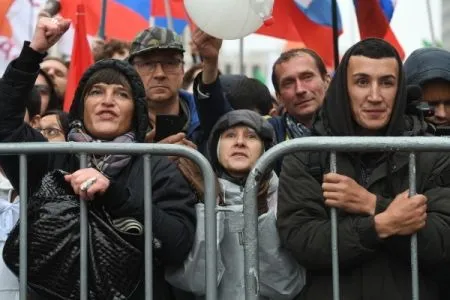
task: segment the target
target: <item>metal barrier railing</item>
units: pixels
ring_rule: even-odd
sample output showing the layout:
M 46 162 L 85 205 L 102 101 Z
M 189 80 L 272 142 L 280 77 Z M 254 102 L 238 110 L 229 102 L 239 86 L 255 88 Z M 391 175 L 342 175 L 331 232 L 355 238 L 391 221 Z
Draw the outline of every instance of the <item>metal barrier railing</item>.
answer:
M 205 199 L 206 269 L 206 299 L 213 300 L 217 299 L 217 285 L 216 281 L 217 267 L 216 228 L 216 216 L 215 212 L 216 202 L 215 196 L 216 186 L 215 176 L 212 168 L 206 158 L 197 151 L 184 146 L 165 144 L 147 144 L 93 143 L 67 143 L 0 143 L 0 154 L 20 155 L 19 163 L 20 177 L 20 235 L 21 239 L 20 246 L 20 274 L 19 278 L 20 286 L 20 300 L 27 300 L 27 175 L 27 155 L 49 153 L 75 153 L 80 154 L 80 168 L 85 168 L 87 164 L 87 154 L 128 154 L 143 155 L 144 180 L 145 224 L 145 300 L 153 299 L 152 288 L 152 224 L 151 220 L 152 212 L 151 190 L 150 155 L 167 156 L 181 156 L 189 158 L 200 167 L 204 179 L 205 191 L 204 195 Z M 80 247 L 80 300 L 88 300 L 88 254 L 87 250 L 88 242 L 88 235 L 87 204 L 81 200 L 80 219 L 80 232 L 81 236 Z
M 336 151 L 341 152 L 349 151 L 354 152 L 380 151 L 393 152 L 411 152 L 409 156 L 409 196 L 416 194 L 416 152 L 450 151 L 450 139 L 445 137 L 305 137 L 286 141 L 275 146 L 263 154 L 252 170 L 247 179 L 244 192 L 244 240 L 245 288 L 246 300 L 257 300 L 259 296 L 259 267 L 257 231 L 257 205 L 256 198 L 262 174 L 278 159 L 285 155 L 300 151 L 324 151 L 331 152 L 330 159 L 330 172 L 336 172 Z M 331 209 L 331 242 L 332 254 L 333 300 L 340 300 L 339 285 L 339 265 L 336 209 Z M 411 238 L 411 260 L 412 300 L 419 300 L 417 237 L 415 233 Z

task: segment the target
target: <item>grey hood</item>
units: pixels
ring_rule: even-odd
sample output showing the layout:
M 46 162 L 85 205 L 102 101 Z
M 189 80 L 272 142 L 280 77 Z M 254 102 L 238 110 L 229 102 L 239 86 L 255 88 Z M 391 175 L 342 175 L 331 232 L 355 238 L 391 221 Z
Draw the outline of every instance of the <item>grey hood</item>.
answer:
M 229 112 L 223 116 L 217 121 L 212 130 L 207 145 L 207 155 L 210 162 L 216 173 L 220 177 L 223 175 L 224 171 L 218 160 L 217 153 L 217 149 L 219 137 L 225 130 L 238 125 L 244 125 L 249 127 L 256 131 L 256 132 L 263 142 L 265 150 L 267 150 L 274 145 L 274 130 L 270 123 L 257 113 L 250 110 L 235 110 L 230 112 Z
M 422 86 L 425 82 L 436 79 L 442 79 L 450 82 L 450 52 L 440 48 L 422 48 L 414 51 L 404 63 L 404 68 L 406 75 L 406 80 L 408 85 L 417 85 Z

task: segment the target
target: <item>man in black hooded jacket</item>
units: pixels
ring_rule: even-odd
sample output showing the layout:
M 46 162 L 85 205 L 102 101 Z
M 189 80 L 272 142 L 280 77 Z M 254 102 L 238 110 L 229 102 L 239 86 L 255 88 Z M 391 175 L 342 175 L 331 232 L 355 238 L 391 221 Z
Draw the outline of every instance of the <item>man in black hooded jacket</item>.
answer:
M 422 48 L 414 51 L 404 63 L 404 67 L 407 85 L 417 85 L 421 87 L 422 91 L 423 101 L 426 101 L 433 109 L 433 115 L 427 119 L 439 128 L 438 132 L 446 132 L 444 129 L 450 125 L 450 52 L 444 49 L 438 48 Z
M 417 195 L 408 197 L 408 153 L 337 153 L 337 173 L 327 173 L 329 157 L 325 152 L 320 154 L 320 163 L 325 175 L 319 181 L 308 171 L 309 153 L 299 153 L 284 158 L 280 180 L 278 204 L 278 227 L 282 243 L 308 271 L 307 284 L 298 299 L 332 299 L 332 282 L 330 208 L 338 208 L 338 247 L 340 271 L 340 297 L 346 300 L 388 300 L 411 299 L 410 235 L 416 232 L 418 237 L 419 280 L 420 299 L 434 300 L 439 298 L 437 283 L 430 274 L 436 266 L 449 260 L 450 246 L 450 192 L 448 179 L 450 168 L 448 155 L 437 153 L 417 153 Z M 422 120 L 412 116 L 405 116 L 406 92 L 401 60 L 393 47 L 381 39 L 367 39 L 358 43 L 348 50 L 339 66 L 328 90 L 323 109 L 315 119 L 313 127 L 314 136 L 405 136 L 422 135 L 425 127 Z

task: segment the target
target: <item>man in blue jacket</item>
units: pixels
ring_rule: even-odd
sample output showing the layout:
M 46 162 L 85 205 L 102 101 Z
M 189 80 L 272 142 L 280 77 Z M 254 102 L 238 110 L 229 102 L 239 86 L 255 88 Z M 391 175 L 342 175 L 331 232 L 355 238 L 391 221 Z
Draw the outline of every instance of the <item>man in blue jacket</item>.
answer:
M 155 130 L 156 125 L 156 115 L 175 115 L 179 117 L 177 124 L 181 124 L 179 130 L 172 130 L 174 134 L 165 138 L 164 143 L 175 143 L 195 147 L 193 144 L 200 146 L 204 141 L 194 100 L 193 95 L 185 91 L 181 90 L 181 86 L 184 73 L 184 63 L 183 59 L 184 49 L 180 36 L 172 30 L 155 26 L 144 30 L 138 34 L 132 43 L 130 53 L 128 60 L 135 68 L 139 74 L 143 82 L 146 92 L 149 107 L 150 127 Z M 153 140 L 155 134 L 153 129 L 147 137 L 149 141 Z

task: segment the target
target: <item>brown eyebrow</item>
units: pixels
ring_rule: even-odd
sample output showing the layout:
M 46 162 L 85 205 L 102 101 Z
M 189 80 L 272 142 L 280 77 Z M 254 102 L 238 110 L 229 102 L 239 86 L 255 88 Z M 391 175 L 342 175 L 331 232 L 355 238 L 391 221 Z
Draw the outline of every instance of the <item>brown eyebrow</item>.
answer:
M 297 73 L 294 75 L 290 75 L 286 77 L 281 78 L 280 82 L 287 80 L 296 79 L 294 78 L 300 77 L 300 78 L 306 75 L 313 75 L 316 73 L 311 70 L 305 70 L 305 71 L 298 73 Z
M 295 76 L 288 76 L 281 78 L 280 83 L 284 82 L 285 81 L 291 80 L 295 80 Z

